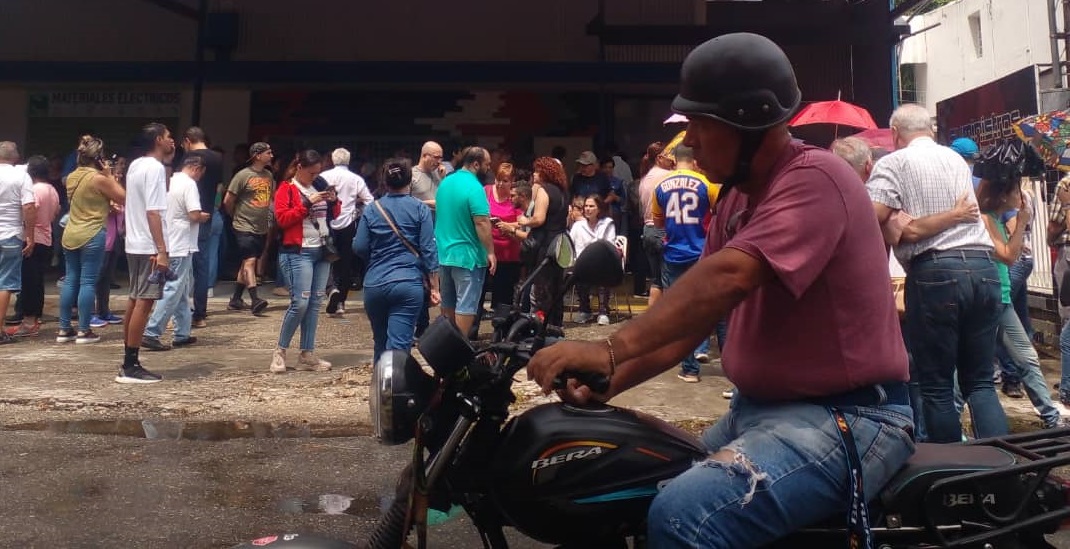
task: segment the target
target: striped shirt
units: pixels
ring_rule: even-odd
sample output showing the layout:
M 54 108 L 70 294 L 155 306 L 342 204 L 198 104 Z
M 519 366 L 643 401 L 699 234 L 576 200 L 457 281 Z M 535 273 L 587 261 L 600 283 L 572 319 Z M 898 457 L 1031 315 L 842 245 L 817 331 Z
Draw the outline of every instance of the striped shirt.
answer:
M 1052 195 L 1052 199 L 1049 208 L 1049 222 L 1058 224 L 1061 227 L 1066 227 L 1067 210 L 1063 210 L 1064 206 L 1057 198 L 1060 192 L 1070 190 L 1070 175 L 1062 178 L 1057 185 L 1056 190 Z M 1061 233 L 1050 242 L 1050 245 L 1057 247 L 1070 244 L 1070 232 L 1064 228 Z M 1066 207 L 1070 207 L 1069 203 Z
M 915 139 L 906 147 L 883 157 L 877 162 L 866 185 L 872 201 L 919 218 L 948 211 L 954 208 L 959 197 L 966 192 L 976 202 L 970 168 L 962 157 L 949 148 L 939 145 L 926 136 Z M 981 218 L 972 223 L 961 223 L 934 236 L 915 243 L 898 243 L 894 249 L 895 257 L 905 265 L 923 252 L 959 248 L 992 249 L 993 245 Z

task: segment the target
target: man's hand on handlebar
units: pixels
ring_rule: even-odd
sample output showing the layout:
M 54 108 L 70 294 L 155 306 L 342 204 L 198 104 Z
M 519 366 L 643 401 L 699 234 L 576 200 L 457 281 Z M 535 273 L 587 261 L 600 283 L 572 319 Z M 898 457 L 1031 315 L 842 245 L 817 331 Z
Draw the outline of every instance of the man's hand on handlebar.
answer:
M 611 376 L 611 361 L 607 346 L 602 342 L 564 341 L 538 351 L 528 364 L 527 368 L 529 380 L 535 380 L 541 387 L 545 395 L 554 390 L 554 379 L 569 373 L 599 374 L 607 377 Z M 569 379 L 566 387 L 558 392 L 562 399 L 577 404 L 583 404 L 590 400 L 608 400 L 609 395 L 595 395 L 588 387 L 582 386 L 575 380 Z
M 575 405 L 581 406 L 596 402 L 604 403 L 609 400 L 608 395 L 600 394 L 595 392 L 589 387 L 574 379 L 568 379 L 565 388 L 559 389 L 556 392 L 563 402 Z

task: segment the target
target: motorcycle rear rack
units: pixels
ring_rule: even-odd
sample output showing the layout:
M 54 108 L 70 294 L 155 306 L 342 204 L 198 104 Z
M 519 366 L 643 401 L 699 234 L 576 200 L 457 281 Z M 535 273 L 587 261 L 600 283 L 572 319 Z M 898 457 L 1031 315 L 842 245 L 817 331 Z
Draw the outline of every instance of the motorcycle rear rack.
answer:
M 1033 516 L 1026 516 L 1029 505 L 1037 492 L 1049 478 L 1053 469 L 1070 465 L 1070 427 L 970 441 L 968 445 L 995 447 L 1014 455 L 1020 463 L 1012 466 L 985 471 L 961 474 L 936 481 L 929 488 L 923 501 L 927 528 L 939 543 L 938 547 L 961 547 L 972 546 L 1023 531 L 1036 526 L 1061 520 L 1070 517 L 1070 505 L 1064 500 L 1059 508 Z M 933 524 L 932 519 L 939 514 L 933 511 L 942 503 L 940 497 L 950 488 L 971 494 L 989 521 L 981 524 L 969 523 L 961 526 L 986 531 L 951 540 L 944 535 L 948 530 L 942 525 Z M 1033 477 L 1027 480 L 1027 487 L 1020 501 L 1011 506 L 1013 511 L 1005 515 L 997 515 L 984 503 L 981 488 L 986 482 L 1017 477 L 1027 473 L 1036 473 Z

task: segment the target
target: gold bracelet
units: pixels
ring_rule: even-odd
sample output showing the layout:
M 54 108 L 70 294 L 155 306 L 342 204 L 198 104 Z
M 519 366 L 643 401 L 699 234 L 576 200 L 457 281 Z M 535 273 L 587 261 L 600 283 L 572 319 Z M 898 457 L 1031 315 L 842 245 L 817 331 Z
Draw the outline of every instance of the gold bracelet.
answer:
M 609 354 L 610 360 L 610 369 L 609 378 L 612 378 L 615 372 L 617 364 L 616 361 L 614 349 L 611 338 L 607 338 L 604 340 Z

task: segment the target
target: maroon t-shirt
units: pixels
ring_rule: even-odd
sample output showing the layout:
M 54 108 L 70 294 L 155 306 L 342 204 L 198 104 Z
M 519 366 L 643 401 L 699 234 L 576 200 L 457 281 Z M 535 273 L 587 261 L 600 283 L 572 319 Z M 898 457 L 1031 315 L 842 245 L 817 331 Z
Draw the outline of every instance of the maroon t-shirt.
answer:
M 750 197 L 734 189 L 718 205 L 715 221 L 711 224 L 704 256 L 729 246 L 768 263 L 777 276 L 751 293 L 730 315 L 727 341 L 723 351 L 723 367 L 728 377 L 746 397 L 764 400 L 791 400 L 831 395 L 882 382 L 906 381 L 909 377 L 908 364 L 892 294 L 883 239 L 868 194 L 849 165 L 828 151 L 795 143 L 787 148 L 773 170 L 770 184 L 759 194 Z

